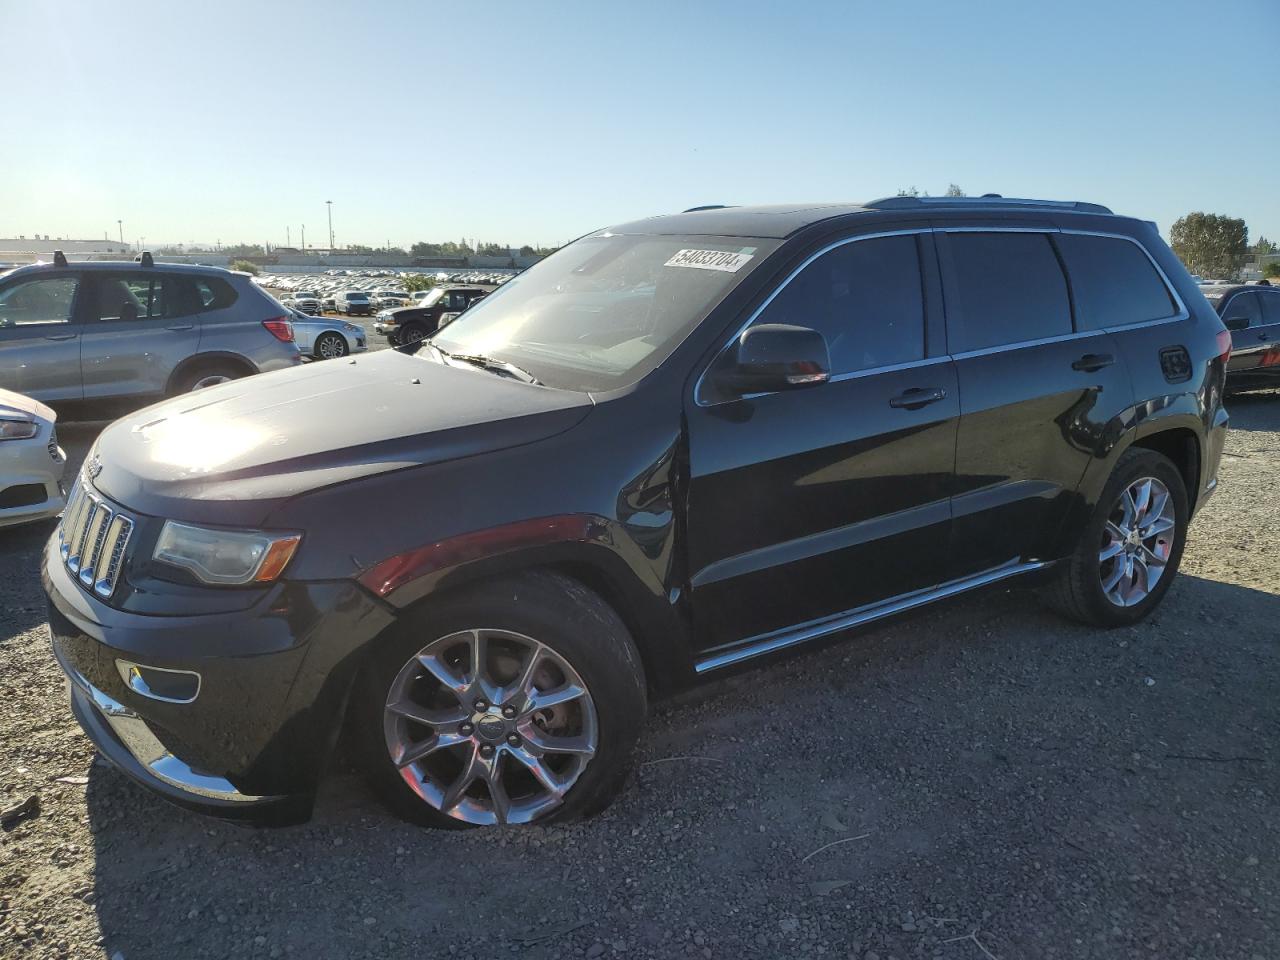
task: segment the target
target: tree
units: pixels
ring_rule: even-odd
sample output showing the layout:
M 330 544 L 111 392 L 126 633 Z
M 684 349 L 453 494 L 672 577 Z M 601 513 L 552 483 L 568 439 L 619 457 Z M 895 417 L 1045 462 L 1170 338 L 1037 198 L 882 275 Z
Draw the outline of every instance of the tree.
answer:
M 1267 264 L 1264 270 L 1264 276 L 1268 278 L 1280 278 L 1280 262 L 1273 262 L 1268 264 Z
M 422 274 L 410 274 L 402 277 L 404 289 L 410 292 L 429 289 L 435 286 L 437 281 L 434 276 Z
M 1206 278 L 1230 279 L 1238 272 L 1240 260 L 1245 254 L 1248 246 L 1248 232 L 1245 220 L 1221 215 L 1192 212 L 1176 221 L 1171 228 L 1170 235 L 1172 249 L 1189 271 Z
M 909 188 L 905 189 L 899 189 L 896 196 L 903 197 L 919 197 L 921 192 L 913 185 Z
M 964 197 L 968 195 L 955 183 L 951 183 L 945 192 L 944 196 L 951 197 Z
M 239 259 L 231 262 L 229 266 L 229 270 L 244 272 L 257 276 L 260 272 L 258 267 L 250 261 Z
M 1280 246 L 1274 242 L 1269 240 L 1264 236 L 1260 236 L 1258 240 L 1252 247 L 1252 252 L 1259 255 L 1270 255 L 1280 253 Z
M 510 252 L 509 248 L 496 243 L 484 243 L 477 246 L 477 253 L 482 255 L 491 256 L 509 256 Z
M 522 257 L 527 257 L 535 255 L 535 249 L 531 246 L 526 244 L 519 249 L 518 254 Z

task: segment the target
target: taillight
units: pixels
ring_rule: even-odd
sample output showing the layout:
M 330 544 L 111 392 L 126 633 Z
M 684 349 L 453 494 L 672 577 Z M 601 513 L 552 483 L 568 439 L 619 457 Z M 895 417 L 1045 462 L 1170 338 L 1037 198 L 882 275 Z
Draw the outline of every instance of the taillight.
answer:
M 294 331 L 291 323 L 284 317 L 278 317 L 265 320 L 261 324 L 275 337 L 280 341 L 289 343 L 294 341 Z
M 1230 331 L 1224 329 L 1218 332 L 1216 336 L 1216 344 L 1218 352 L 1218 358 L 1225 362 L 1229 359 L 1232 349 L 1232 339 Z
M 1272 347 L 1264 353 L 1260 366 L 1266 367 L 1280 365 L 1280 347 Z

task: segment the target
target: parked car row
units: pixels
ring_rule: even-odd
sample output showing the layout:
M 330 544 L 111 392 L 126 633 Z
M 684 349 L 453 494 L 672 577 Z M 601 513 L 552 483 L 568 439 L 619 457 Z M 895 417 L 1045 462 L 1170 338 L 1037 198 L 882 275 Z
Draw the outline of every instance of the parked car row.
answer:
M 172 801 L 226 818 L 291 822 L 307 818 L 333 744 L 344 727 L 375 790 L 403 817 L 435 827 L 543 823 L 599 811 L 624 784 L 649 700 L 914 609 L 1017 578 L 1040 583 L 1055 610 L 1098 628 L 1135 624 L 1156 609 L 1176 576 L 1190 520 L 1215 491 L 1228 418 L 1222 400 L 1232 336 L 1152 225 L 1088 203 L 985 198 L 894 197 L 859 205 L 703 209 L 613 226 L 573 242 L 440 328 L 412 355 L 394 349 L 175 398 L 112 424 L 98 438 L 42 561 L 54 655 L 67 676 L 75 715 L 101 752 L 131 777 Z M 425 318 L 463 285 L 415 308 Z M 188 438 L 235 438 L 213 450 Z

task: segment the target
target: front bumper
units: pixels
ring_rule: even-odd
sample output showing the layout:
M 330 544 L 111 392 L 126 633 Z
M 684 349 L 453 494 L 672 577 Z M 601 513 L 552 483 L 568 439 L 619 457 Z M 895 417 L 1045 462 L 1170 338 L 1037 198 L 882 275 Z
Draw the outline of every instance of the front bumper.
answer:
M 42 488 L 43 494 L 36 502 L 26 502 L 29 498 L 25 496 L 18 498 L 21 502 L 11 506 L 0 505 L 0 528 L 37 521 L 57 516 L 65 508 L 65 494 L 61 485 L 66 463 L 65 452 L 46 433 L 30 440 L 4 441 L 10 445 L 0 452 L 6 456 L 0 463 L 0 494 L 17 489 L 24 491 Z
M 316 787 L 340 727 L 348 690 L 367 645 L 393 618 L 386 608 L 353 583 L 280 583 L 249 610 L 194 616 L 153 616 L 115 609 L 81 589 L 60 561 L 56 533 L 45 550 L 42 568 L 54 654 L 71 685 L 72 709 L 85 732 L 108 760 L 132 778 L 172 802 L 213 816 L 276 825 L 302 822 L 309 817 Z M 198 674 L 197 694 L 184 702 L 164 698 L 127 678 L 120 660 L 154 669 Z

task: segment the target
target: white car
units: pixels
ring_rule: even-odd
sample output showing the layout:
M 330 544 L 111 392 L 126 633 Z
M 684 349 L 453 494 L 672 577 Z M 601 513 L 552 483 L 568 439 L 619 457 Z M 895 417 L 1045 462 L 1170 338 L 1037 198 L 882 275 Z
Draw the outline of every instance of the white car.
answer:
M 294 329 L 295 339 L 302 354 L 318 360 L 335 358 L 368 350 L 365 329 L 357 324 L 333 318 L 323 318 L 301 314 L 296 309 L 291 312 L 290 320 Z
M 54 411 L 38 401 L 11 391 L 0 389 L 0 528 L 57 516 L 65 507 L 65 496 L 61 483 L 67 458 L 57 442 Z

